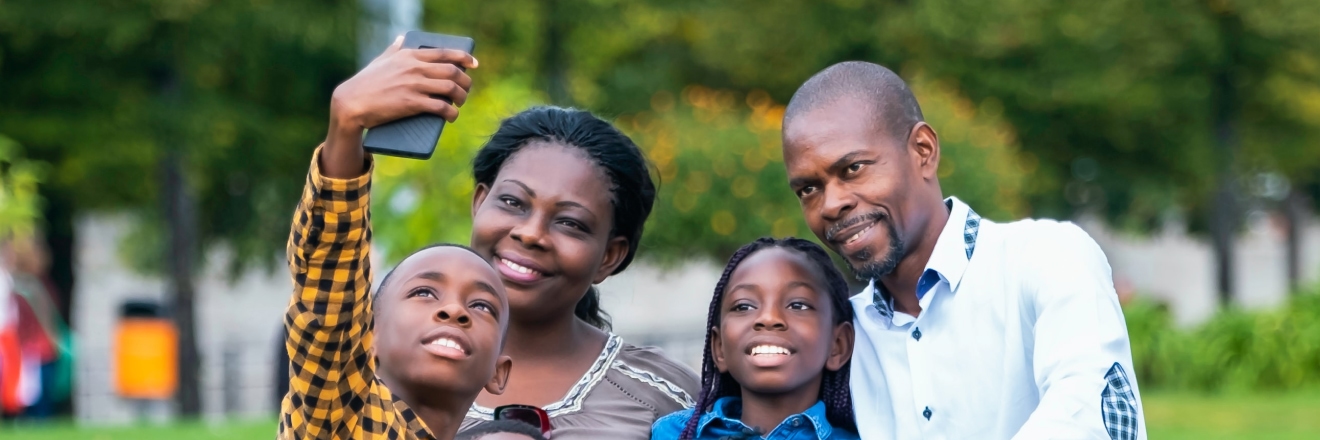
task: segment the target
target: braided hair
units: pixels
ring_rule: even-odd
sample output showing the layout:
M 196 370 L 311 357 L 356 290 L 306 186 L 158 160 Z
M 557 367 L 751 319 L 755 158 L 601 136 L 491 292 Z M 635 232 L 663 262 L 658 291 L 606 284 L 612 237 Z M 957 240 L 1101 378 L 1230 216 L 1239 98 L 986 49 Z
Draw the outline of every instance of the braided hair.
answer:
M 698 397 L 694 411 L 680 437 L 684 439 L 696 438 L 697 425 L 702 416 L 710 410 L 715 401 L 722 397 L 739 396 L 741 392 L 740 384 L 728 373 L 720 373 L 714 363 L 711 348 L 711 329 L 720 326 L 720 308 L 729 279 L 736 268 L 749 256 L 762 249 L 781 248 L 796 252 L 806 257 L 819 271 L 826 284 L 832 307 L 833 325 L 852 321 L 853 313 L 849 299 L 849 289 L 846 281 L 829 256 L 819 245 L 803 239 L 792 237 L 780 239 L 762 237 L 742 247 L 732 255 L 714 290 L 714 294 L 709 308 L 701 378 L 702 389 Z M 857 431 L 850 392 L 849 372 L 851 360 L 836 371 L 826 371 L 823 375 L 819 398 L 825 403 L 827 419 L 834 426 L 853 432 Z

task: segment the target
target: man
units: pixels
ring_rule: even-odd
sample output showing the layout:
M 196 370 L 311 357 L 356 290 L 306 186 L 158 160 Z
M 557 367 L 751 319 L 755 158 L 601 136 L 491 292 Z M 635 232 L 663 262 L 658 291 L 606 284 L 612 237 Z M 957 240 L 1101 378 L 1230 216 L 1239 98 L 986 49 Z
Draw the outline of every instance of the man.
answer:
M 791 98 L 783 124 L 783 152 L 790 182 L 812 231 L 871 285 L 852 299 L 856 312 L 857 336 L 852 367 L 852 393 L 859 430 L 864 439 L 969 438 L 1096 438 L 1145 439 L 1145 429 L 1125 325 L 1105 255 L 1085 232 L 1071 224 L 1030 219 L 1003 224 L 981 219 L 971 207 L 954 197 L 944 198 L 937 176 L 941 148 L 935 130 L 924 121 L 916 99 L 900 77 L 882 66 L 858 61 L 834 65 L 809 79 Z

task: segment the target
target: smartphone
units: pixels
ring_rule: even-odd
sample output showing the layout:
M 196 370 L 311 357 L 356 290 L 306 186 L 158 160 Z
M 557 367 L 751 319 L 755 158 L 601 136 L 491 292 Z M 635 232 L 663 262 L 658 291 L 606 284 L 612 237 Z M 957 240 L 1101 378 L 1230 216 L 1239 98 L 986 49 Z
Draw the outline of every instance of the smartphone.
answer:
M 429 159 L 433 154 L 444 127 L 446 121 L 436 114 L 424 113 L 389 122 L 367 130 L 363 143 L 366 152 L 386 155 L 419 159 Z M 470 54 L 474 51 L 474 40 L 468 37 L 456 36 L 415 31 L 410 31 L 404 36 L 403 49 L 437 48 L 462 50 Z

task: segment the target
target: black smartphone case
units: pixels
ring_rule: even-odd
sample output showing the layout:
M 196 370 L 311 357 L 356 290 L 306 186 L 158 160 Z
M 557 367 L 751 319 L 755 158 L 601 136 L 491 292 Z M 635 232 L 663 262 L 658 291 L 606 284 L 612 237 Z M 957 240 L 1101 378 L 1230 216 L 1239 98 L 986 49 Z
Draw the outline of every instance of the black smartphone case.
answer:
M 438 115 L 424 113 L 386 123 L 368 130 L 363 141 L 364 149 L 369 153 L 428 160 L 434 152 L 446 121 Z M 428 33 L 419 31 L 410 31 L 404 36 L 403 49 L 433 48 L 456 49 L 471 53 L 474 48 L 474 40 L 467 37 Z

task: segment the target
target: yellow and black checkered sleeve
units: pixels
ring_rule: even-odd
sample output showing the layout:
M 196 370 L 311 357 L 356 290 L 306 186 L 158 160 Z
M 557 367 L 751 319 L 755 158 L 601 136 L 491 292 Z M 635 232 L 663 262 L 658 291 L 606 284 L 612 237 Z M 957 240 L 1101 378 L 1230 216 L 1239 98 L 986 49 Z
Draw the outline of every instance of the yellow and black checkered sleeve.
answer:
M 290 356 L 290 393 L 282 400 L 280 438 L 346 439 L 358 436 L 365 415 L 376 414 L 389 408 L 365 408 L 383 402 L 370 394 L 376 390 L 370 357 L 371 335 L 371 277 L 369 255 L 371 232 L 369 221 L 370 166 L 364 175 L 351 179 L 333 179 L 321 175 L 318 164 L 320 153 L 319 147 L 314 155 L 304 190 L 295 212 L 287 249 L 288 262 L 294 283 L 294 292 L 285 317 L 287 334 L 286 348 Z

